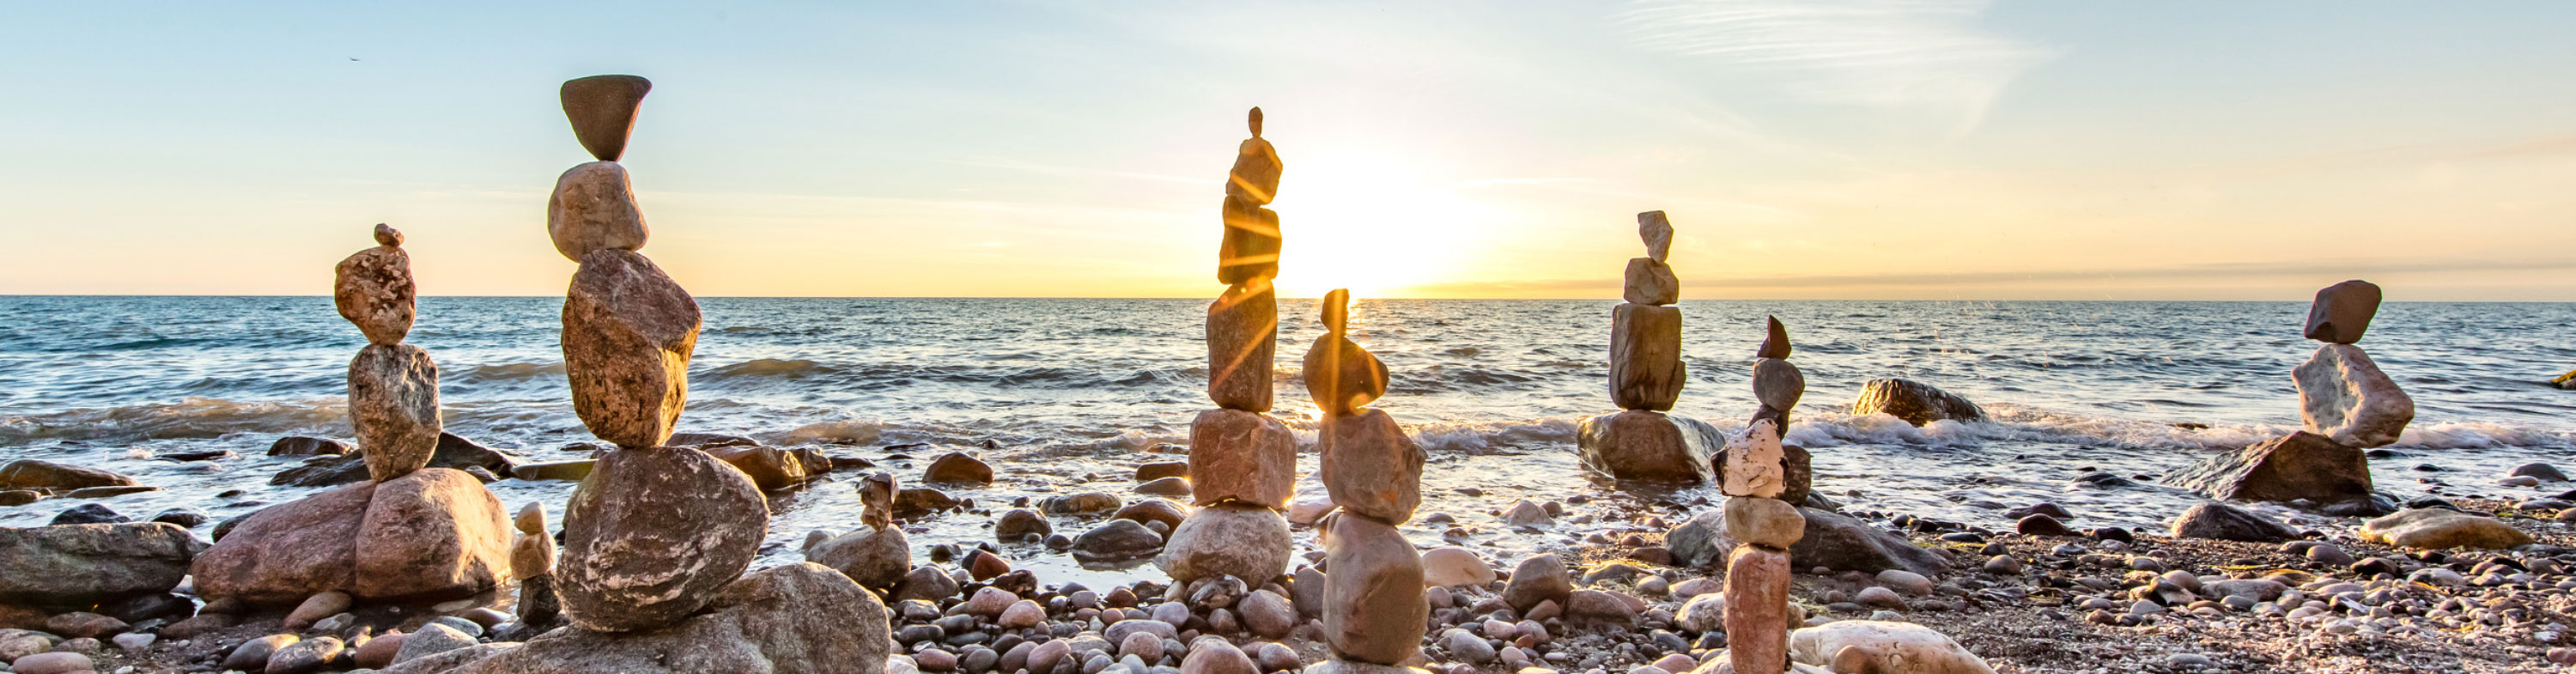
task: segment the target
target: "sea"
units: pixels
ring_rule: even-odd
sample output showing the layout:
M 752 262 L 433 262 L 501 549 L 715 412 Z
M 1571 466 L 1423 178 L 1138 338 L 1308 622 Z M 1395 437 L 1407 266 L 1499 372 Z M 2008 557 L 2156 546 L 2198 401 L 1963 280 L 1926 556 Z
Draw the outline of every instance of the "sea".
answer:
M 2007 509 L 2047 501 L 2075 512 L 2075 525 L 2158 529 L 2199 497 L 2152 484 L 2153 478 L 2212 454 L 2298 430 L 2299 405 L 2289 372 L 2318 346 L 2300 337 L 2304 302 L 1693 301 L 1682 301 L 1688 383 L 1675 412 L 1738 428 L 1755 408 L 1748 376 L 1768 315 L 1786 323 L 1808 385 L 1787 438 L 1814 453 L 1818 490 L 1848 507 L 2008 529 Z M 910 523 L 916 547 L 989 541 L 989 518 L 1019 499 L 1094 489 L 1133 498 L 1135 464 L 1179 459 L 1192 417 L 1207 408 L 1203 300 L 701 298 L 705 321 L 692 365 L 683 431 L 732 434 L 870 460 L 908 481 L 938 452 L 965 450 L 992 462 L 1001 479 L 989 487 L 951 489 L 975 507 Z M 98 501 L 138 520 L 169 508 L 196 508 L 222 520 L 315 491 L 269 485 L 270 476 L 303 460 L 264 454 L 283 435 L 351 438 L 345 406 L 346 364 L 365 342 L 324 297 L 128 297 L 0 296 L 0 461 L 34 458 L 108 468 L 164 489 Z M 1391 413 L 1431 455 L 1424 511 L 1451 515 L 1406 527 L 1417 543 L 1486 549 L 1498 557 L 1659 531 L 1719 500 L 1704 490 L 1643 490 L 1587 476 L 1573 457 L 1576 420 L 1616 410 L 1606 392 L 1610 300 L 1358 300 L 1351 334 L 1387 364 L 1392 383 L 1376 406 Z M 2415 399 L 2416 420 L 2372 467 L 2380 488 L 2402 498 L 2428 494 L 2528 499 L 2570 487 L 2504 488 L 2495 480 L 2516 464 L 2545 461 L 2576 471 L 2576 394 L 2545 383 L 2576 364 L 2576 303 L 2388 303 L 2359 345 Z M 531 462 L 576 459 L 589 436 L 573 412 L 558 342 L 560 297 L 425 297 L 409 340 L 438 361 L 447 429 Z M 854 470 L 774 498 L 763 564 L 792 562 L 808 532 L 857 527 Z M 1848 413 L 1864 382 L 1888 376 L 1924 381 L 1982 404 L 1990 420 L 1914 427 L 1891 417 Z M 1313 300 L 1283 300 L 1275 412 L 1311 446 L 1317 415 L 1298 379 L 1301 354 L 1322 330 Z M 1083 568 L 1053 550 L 1017 544 L 1014 560 L 1076 579 L 1152 576 L 1149 567 Z M 574 483 L 504 480 L 490 485 L 509 508 L 541 502 L 555 518 Z M 1496 515 L 1518 499 L 1569 506 L 1552 526 L 1515 530 Z M 73 503 L 56 499 L 0 509 L 0 526 L 39 526 Z M 188 463 L 159 457 L 217 449 L 237 457 Z M 2099 471 L 2137 482 L 2104 487 L 2072 479 Z M 1097 520 L 1056 518 L 1059 533 L 1078 533 Z M 1315 490 L 1315 457 L 1307 446 L 1302 489 Z

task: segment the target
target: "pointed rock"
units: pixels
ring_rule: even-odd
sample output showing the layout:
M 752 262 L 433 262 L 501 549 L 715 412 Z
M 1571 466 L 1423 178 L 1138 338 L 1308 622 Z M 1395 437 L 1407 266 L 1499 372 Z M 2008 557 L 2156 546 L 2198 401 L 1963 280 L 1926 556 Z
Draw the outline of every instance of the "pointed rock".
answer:
M 1649 258 L 1658 262 L 1667 261 L 1674 231 L 1664 211 L 1649 211 L 1638 214 L 1639 233 L 1645 245 Z
M 2317 293 L 2307 317 L 2303 335 L 2309 339 L 2335 344 L 2353 345 L 2361 339 L 2382 301 L 2382 290 L 2376 285 L 2360 280 L 2348 280 L 2322 289 Z
M 582 146 L 601 161 L 616 161 L 621 157 L 640 107 L 640 102 L 650 91 L 651 83 L 643 77 L 628 75 L 599 75 L 565 81 L 559 92 L 562 106 Z
M 1767 335 L 1757 350 L 1757 358 L 1786 359 L 1791 356 L 1792 346 L 1784 324 L 1775 317 L 1767 317 Z

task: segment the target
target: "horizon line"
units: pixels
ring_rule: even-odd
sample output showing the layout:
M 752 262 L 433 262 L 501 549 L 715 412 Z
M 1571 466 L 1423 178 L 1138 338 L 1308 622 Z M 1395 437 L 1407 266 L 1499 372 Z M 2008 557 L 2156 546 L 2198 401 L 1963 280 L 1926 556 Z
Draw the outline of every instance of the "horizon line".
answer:
M 2050 299 L 2028 298 L 1934 299 L 1873 298 L 1683 298 L 1678 302 L 2003 302 L 2096 303 L 2308 303 L 2313 299 Z M 927 296 L 895 295 L 867 296 L 781 295 L 692 295 L 692 299 L 818 299 L 871 300 L 1176 300 L 1212 301 L 1212 298 L 1189 296 Z M 333 299 L 333 294 L 288 294 L 0 293 L 0 298 L 90 298 Z M 1399 301 L 1572 301 L 1625 302 L 1618 298 L 1570 297 L 1356 297 L 1352 300 Z M 2381 304 L 2576 304 L 2576 300 L 2385 300 Z M 509 299 L 562 297 L 550 295 L 423 295 L 418 297 L 448 299 Z M 1282 300 L 1317 300 L 1321 297 L 1281 296 Z

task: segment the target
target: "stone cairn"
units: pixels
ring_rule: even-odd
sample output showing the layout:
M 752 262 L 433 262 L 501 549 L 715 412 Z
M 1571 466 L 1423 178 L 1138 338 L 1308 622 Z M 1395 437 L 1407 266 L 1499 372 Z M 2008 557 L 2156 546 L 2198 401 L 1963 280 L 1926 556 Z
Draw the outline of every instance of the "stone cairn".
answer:
M 546 527 L 544 510 L 539 503 L 530 502 L 514 517 L 514 524 L 520 533 L 511 550 L 512 569 L 520 578 L 516 613 L 519 623 L 533 628 L 541 628 L 552 623 L 559 617 L 560 605 L 555 586 L 556 543 Z
M 1226 185 L 1222 213 L 1225 226 L 1218 263 L 1218 280 L 1229 287 L 1207 308 L 1206 339 L 1209 350 L 1209 396 L 1219 407 L 1200 413 L 1192 423 L 1188 472 L 1197 509 L 1173 529 L 1156 564 L 1178 582 L 1229 575 L 1256 585 L 1286 573 L 1292 540 L 1284 512 L 1295 488 L 1296 439 L 1282 422 L 1266 414 L 1274 404 L 1273 367 L 1278 321 L 1274 288 L 1282 242 L 1277 213 L 1267 208 L 1279 184 L 1283 166 L 1271 143 L 1261 138 L 1263 115 L 1256 107 L 1249 112 L 1250 138 L 1241 143 Z
M 349 412 L 370 478 L 379 483 L 419 471 L 431 461 L 442 431 L 437 367 L 425 350 L 402 343 L 413 325 L 416 311 L 416 290 L 400 232 L 385 224 L 376 224 L 373 235 L 378 245 L 355 253 L 337 264 L 334 297 L 338 313 L 359 328 L 369 342 L 351 362 L 347 379 Z
M 859 486 L 862 505 L 861 528 L 835 537 L 821 531 L 810 533 L 804 552 L 808 561 L 838 570 L 863 587 L 881 591 L 892 591 L 911 567 L 910 547 L 905 532 L 895 525 L 895 502 L 900 491 L 898 480 L 891 473 L 877 472 L 864 477 Z
M 561 103 L 581 144 L 600 161 L 575 166 L 561 176 L 549 202 L 548 230 L 555 249 L 578 264 L 562 313 L 561 342 L 576 413 L 595 436 L 616 446 L 602 453 L 565 508 L 561 567 L 553 574 L 563 616 L 576 626 L 599 633 L 647 630 L 679 621 L 704 606 L 748 568 L 766 531 L 769 512 L 758 488 L 744 473 L 694 448 L 665 447 L 686 400 L 686 371 L 701 325 L 701 312 L 691 296 L 638 250 L 649 234 L 619 159 L 649 82 L 636 76 L 605 75 L 570 80 L 561 87 Z
M 1630 260 L 1626 269 L 1622 303 L 1614 307 L 1608 385 L 1611 399 L 1625 411 L 1586 418 L 1578 424 L 1578 449 L 1588 469 L 1619 479 L 1696 482 L 1711 478 L 1711 453 L 1724 437 L 1714 427 L 1695 419 L 1669 413 L 1686 381 L 1686 368 L 1681 358 L 1682 313 L 1677 306 L 1679 283 L 1666 261 L 1674 231 L 1662 210 L 1638 214 L 1639 232 L 1649 255 Z
M 2308 501 L 2336 515 L 2376 515 L 2395 511 L 2395 502 L 2375 492 L 2364 450 L 2396 442 L 2415 414 L 2412 400 L 2356 345 L 2370 324 L 2382 299 L 2382 289 L 2366 281 L 2350 280 L 2319 290 L 2305 321 L 2304 336 L 2325 344 L 2292 372 L 2302 405 L 2303 430 L 2211 458 L 2165 477 L 2161 483 L 2192 489 L 2221 500 Z
M 1804 482 L 1805 462 L 1792 460 L 1782 441 L 1791 411 L 1804 391 L 1803 375 L 1786 359 L 1792 351 L 1784 325 L 1772 317 L 1754 363 L 1752 382 L 1759 406 L 1746 430 L 1725 445 L 1720 490 L 1728 497 L 1722 509 L 1727 535 L 1741 543 L 1728 557 L 1724 621 L 1729 639 L 1729 663 L 1736 674 L 1781 674 L 1788 666 L 1788 596 L 1792 575 L 1789 548 L 1803 537 L 1805 521 L 1791 496 L 1803 501 Z
M 1408 521 L 1420 503 L 1420 479 L 1426 459 L 1423 451 L 1385 411 L 1365 407 L 1387 391 L 1387 370 L 1380 360 L 1347 337 L 1347 290 L 1334 290 L 1322 302 L 1322 317 L 1328 331 L 1314 342 L 1303 361 L 1305 383 L 1324 419 L 1317 437 L 1322 455 L 1321 477 L 1338 512 L 1326 519 L 1320 538 L 1326 554 L 1323 620 L 1326 638 L 1338 660 L 1308 669 L 1314 673 L 1399 665 L 1415 657 L 1426 629 L 1429 608 L 1423 593 L 1424 567 L 1414 548 L 1395 527 Z

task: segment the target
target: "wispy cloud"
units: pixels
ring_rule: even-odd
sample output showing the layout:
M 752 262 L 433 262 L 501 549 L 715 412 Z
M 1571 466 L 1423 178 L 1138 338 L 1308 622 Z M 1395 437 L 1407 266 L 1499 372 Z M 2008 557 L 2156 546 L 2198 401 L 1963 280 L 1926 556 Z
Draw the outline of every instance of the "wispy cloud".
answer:
M 2243 262 L 2118 269 L 2000 271 L 1974 272 L 1896 272 L 1853 274 L 1805 274 L 1721 277 L 1685 280 L 1685 288 L 1720 289 L 1808 289 L 1901 287 L 1934 288 L 2096 280 L 2121 280 L 2132 281 L 2186 279 L 2250 280 L 2328 276 L 2363 276 L 2408 273 L 2425 274 L 2471 272 L 2576 270 L 2576 259 L 2523 259 L 2403 262 L 2299 263 Z M 1547 296 L 1572 292 L 1592 292 L 1617 288 L 1617 277 L 1445 282 L 1408 287 L 1415 292 L 1434 294 Z
M 2014 78 L 2052 57 L 2053 51 L 1986 32 L 1974 21 L 1990 4 L 1984 0 L 1643 0 L 1617 17 L 1637 46 L 1707 59 L 1733 71 L 1779 77 L 1782 86 L 1797 94 L 1827 102 L 1926 110 L 1947 116 L 1954 134 L 1974 128 L 1998 93 Z

